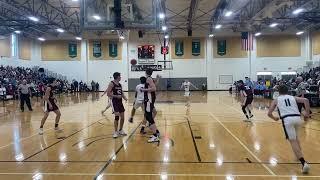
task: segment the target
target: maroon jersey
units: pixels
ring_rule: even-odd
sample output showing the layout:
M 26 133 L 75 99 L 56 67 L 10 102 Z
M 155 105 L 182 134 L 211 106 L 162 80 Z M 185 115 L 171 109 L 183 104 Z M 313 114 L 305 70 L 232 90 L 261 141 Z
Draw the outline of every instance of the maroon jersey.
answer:
M 251 88 L 250 87 L 250 86 L 241 85 L 240 87 L 240 91 L 244 91 L 247 95 L 247 97 L 253 97 L 253 93 Z

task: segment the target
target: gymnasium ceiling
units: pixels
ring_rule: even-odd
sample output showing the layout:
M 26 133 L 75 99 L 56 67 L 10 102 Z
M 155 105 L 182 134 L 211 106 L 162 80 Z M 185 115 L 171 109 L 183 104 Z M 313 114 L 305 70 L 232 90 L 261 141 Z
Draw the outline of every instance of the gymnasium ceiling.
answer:
M 211 33 L 218 35 L 226 35 L 247 31 L 267 33 L 294 33 L 298 31 L 312 31 L 320 29 L 320 0 L 154 0 L 158 10 L 164 12 L 166 16 L 161 24 L 165 24 L 168 28 L 168 33 L 179 36 L 187 36 L 188 30 L 192 30 L 192 34 L 206 36 Z M 81 27 L 80 18 L 81 20 L 80 4 L 81 0 L 0 0 L 0 35 L 6 35 L 20 29 L 24 35 L 34 38 L 41 37 L 66 39 L 77 36 L 82 36 L 87 38 L 99 36 L 116 35 L 116 31 L 111 31 L 111 29 L 85 30 Z M 122 3 L 131 3 L 138 7 L 134 15 L 147 16 L 146 8 L 143 0 L 122 0 Z M 160 24 L 159 29 L 153 29 L 143 30 L 143 27 L 134 30 L 142 30 L 146 33 L 152 33 L 161 32 Z M 101 4 L 113 2 L 112 0 L 92 0 Z M 40 19 L 38 22 L 34 22 L 27 18 L 32 15 Z M 304 10 L 301 13 L 294 15 L 293 11 L 300 8 Z M 64 33 L 60 33 L 55 30 L 60 27 L 66 31 Z M 279 23 L 274 29 L 268 26 L 273 23 Z M 224 15 L 229 11 L 233 12 L 229 18 Z M 215 28 L 218 24 L 223 26 L 219 29 Z

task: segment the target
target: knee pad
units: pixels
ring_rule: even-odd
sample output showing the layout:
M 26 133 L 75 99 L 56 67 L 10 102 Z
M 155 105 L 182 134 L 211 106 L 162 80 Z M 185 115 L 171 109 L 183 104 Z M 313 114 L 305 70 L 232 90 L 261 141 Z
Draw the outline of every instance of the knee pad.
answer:
M 121 118 L 119 116 L 115 116 L 115 121 L 117 121 Z

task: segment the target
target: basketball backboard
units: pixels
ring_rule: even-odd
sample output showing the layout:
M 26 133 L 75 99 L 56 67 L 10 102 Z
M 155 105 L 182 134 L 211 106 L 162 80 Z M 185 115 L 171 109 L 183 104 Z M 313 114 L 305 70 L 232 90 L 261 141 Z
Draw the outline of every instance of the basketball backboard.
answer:
M 146 29 L 153 29 L 158 28 L 158 20 L 157 16 L 158 12 L 158 7 L 157 0 L 83 0 L 81 6 L 81 24 L 83 29 L 100 30 L 106 30 L 129 29 L 137 29 L 141 28 Z

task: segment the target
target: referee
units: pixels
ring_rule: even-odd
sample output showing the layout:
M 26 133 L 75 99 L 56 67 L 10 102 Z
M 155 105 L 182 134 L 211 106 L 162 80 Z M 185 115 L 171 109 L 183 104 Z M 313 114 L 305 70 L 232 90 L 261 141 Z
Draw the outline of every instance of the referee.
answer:
M 28 107 L 29 111 L 32 111 L 31 102 L 30 104 L 30 99 L 31 93 L 30 86 L 28 85 L 26 80 L 24 80 L 23 79 L 22 84 L 19 85 L 19 90 L 18 88 L 20 95 L 20 107 L 22 112 L 24 112 L 24 104 L 26 101 L 26 103 Z

